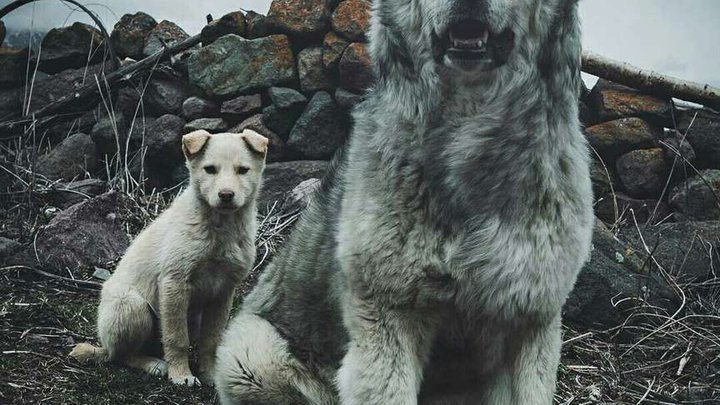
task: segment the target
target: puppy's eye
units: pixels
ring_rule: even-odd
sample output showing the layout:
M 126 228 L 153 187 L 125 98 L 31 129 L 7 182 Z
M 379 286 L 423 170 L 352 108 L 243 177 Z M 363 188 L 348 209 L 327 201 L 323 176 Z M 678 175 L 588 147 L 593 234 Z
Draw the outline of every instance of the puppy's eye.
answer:
M 217 173 L 217 169 L 215 166 L 209 165 L 211 166 L 206 166 L 203 168 L 206 173 L 209 174 L 215 174 Z
M 249 169 L 248 167 L 238 167 L 236 170 L 237 173 L 241 175 L 248 173 Z

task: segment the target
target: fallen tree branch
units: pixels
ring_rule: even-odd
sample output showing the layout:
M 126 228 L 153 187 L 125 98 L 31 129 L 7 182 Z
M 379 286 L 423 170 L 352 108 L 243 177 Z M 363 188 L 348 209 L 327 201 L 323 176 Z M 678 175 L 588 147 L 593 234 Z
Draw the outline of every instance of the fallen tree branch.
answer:
M 32 113 L 25 117 L 17 119 L 11 119 L 0 123 L 0 139 L 19 137 L 28 129 L 23 126 L 30 125 L 41 126 L 61 119 L 61 114 L 67 114 L 72 118 L 74 114 L 67 111 L 74 103 L 87 102 L 100 97 L 100 90 L 95 81 L 91 83 Z M 153 55 L 104 76 L 103 82 L 109 87 L 117 89 L 116 85 L 125 86 L 136 73 L 152 68 L 159 62 L 193 47 L 201 42 L 201 36 L 198 34 L 160 50 Z
M 683 80 L 639 68 L 626 63 L 613 60 L 591 52 L 585 51 L 582 56 L 582 71 L 653 95 L 664 97 L 672 97 L 704 105 L 720 111 L 720 89 L 711 86 Z

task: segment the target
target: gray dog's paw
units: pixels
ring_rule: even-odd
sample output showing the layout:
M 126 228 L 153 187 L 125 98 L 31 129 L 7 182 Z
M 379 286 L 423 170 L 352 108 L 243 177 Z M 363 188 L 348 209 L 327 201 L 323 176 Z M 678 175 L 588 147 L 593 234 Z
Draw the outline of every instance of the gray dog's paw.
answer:
M 189 375 L 184 375 L 173 377 L 170 378 L 173 383 L 179 385 L 198 386 L 202 385 L 199 379 L 191 374 L 187 374 Z
M 146 372 L 152 376 L 157 377 L 167 377 L 168 373 L 169 366 L 167 362 L 163 360 L 159 360 L 150 365 L 146 368 Z

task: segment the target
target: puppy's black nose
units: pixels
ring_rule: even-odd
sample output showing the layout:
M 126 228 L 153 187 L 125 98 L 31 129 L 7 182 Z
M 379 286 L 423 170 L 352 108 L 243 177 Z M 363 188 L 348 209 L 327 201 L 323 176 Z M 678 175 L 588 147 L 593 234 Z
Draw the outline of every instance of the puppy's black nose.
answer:
M 218 195 L 221 201 L 226 202 L 228 202 L 232 200 L 235 194 L 232 190 L 223 189 L 218 192 Z

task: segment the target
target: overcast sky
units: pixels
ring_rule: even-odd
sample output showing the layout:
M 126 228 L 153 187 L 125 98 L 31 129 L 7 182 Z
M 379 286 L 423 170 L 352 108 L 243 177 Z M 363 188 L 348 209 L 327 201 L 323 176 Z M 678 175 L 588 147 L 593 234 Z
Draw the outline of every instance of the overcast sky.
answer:
M 581 16 L 583 23 L 585 48 L 594 52 L 639 66 L 686 79 L 720 86 L 720 0 L 581 0 Z M 145 11 L 159 21 L 165 19 L 175 22 L 192 35 L 200 31 L 205 22 L 205 15 L 211 13 L 216 19 L 228 12 L 241 8 L 266 13 L 271 0 L 214 0 L 206 1 L 184 0 L 88 0 L 89 7 L 97 12 L 109 30 L 120 16 L 128 12 Z M 15 11 L 4 19 L 7 25 L 15 29 L 33 27 L 45 29 L 66 25 L 77 20 L 88 21 L 82 13 L 74 12 L 58 0 L 40 0 Z M 0 5 L 7 5 L 10 0 L 0 0 Z

